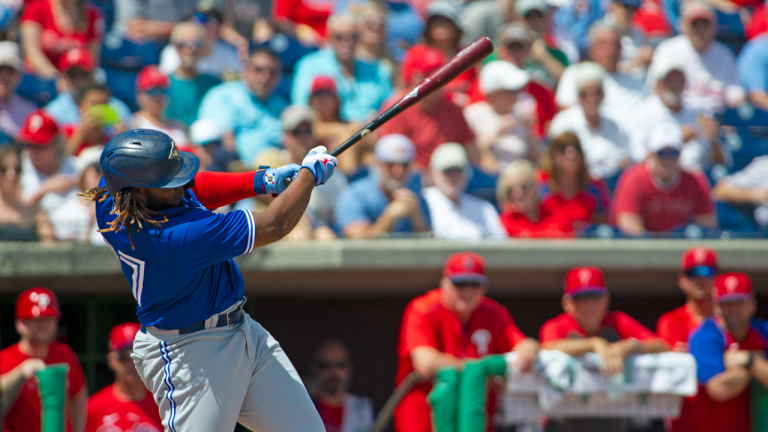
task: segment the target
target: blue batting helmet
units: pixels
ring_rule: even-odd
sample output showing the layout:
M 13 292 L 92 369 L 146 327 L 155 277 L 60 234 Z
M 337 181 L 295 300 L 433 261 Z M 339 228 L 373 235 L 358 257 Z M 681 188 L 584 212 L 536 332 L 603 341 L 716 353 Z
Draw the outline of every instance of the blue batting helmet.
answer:
M 191 181 L 199 169 L 200 162 L 197 156 L 188 152 L 179 152 L 176 143 L 166 134 L 155 130 L 137 129 L 121 133 L 112 138 L 105 147 L 100 159 L 100 163 L 107 187 L 110 193 L 114 194 L 126 187 L 173 188 L 185 185 Z

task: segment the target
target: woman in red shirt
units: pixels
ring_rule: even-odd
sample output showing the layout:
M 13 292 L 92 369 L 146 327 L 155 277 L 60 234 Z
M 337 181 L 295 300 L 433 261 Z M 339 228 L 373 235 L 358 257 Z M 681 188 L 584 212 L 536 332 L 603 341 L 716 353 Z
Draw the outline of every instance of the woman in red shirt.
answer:
M 103 18 L 99 9 L 83 0 L 32 0 L 25 8 L 20 18 L 20 32 L 27 69 L 39 77 L 54 78 L 59 74 L 58 66 L 62 56 L 71 49 L 84 48 L 91 52 L 97 65 L 99 60 L 104 24 Z
M 542 157 L 541 164 L 541 170 L 537 173 L 541 187 L 542 207 L 546 212 L 557 215 L 568 222 L 573 230 L 577 230 L 590 223 L 605 223 L 608 219 L 608 192 L 605 183 L 601 180 L 594 180 L 589 177 L 581 145 L 578 136 L 570 132 L 564 132 L 555 138 L 549 145 L 549 152 Z
M 519 160 L 511 163 L 503 170 L 497 185 L 497 200 L 502 210 L 500 220 L 510 237 L 523 237 L 527 238 L 546 237 L 571 237 L 570 221 L 562 218 L 541 205 L 538 185 L 536 181 L 534 167 L 528 160 Z

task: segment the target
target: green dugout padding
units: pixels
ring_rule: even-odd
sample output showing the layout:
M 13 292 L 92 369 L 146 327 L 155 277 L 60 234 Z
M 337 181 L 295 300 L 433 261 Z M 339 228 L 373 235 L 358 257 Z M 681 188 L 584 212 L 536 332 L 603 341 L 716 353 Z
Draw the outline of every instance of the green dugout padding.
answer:
M 768 389 L 754 379 L 751 382 L 751 406 L 752 428 L 752 432 L 768 432 Z
M 495 355 L 476 360 L 467 360 L 460 374 L 454 367 L 441 369 L 437 374 L 432 392 L 428 395 L 428 401 L 432 409 L 432 415 L 435 432 L 481 432 L 485 430 L 487 420 L 486 413 L 487 377 L 495 375 L 506 375 L 506 362 L 503 356 Z
M 66 381 L 69 368 L 68 364 L 59 364 L 49 365 L 44 369 L 36 372 L 37 382 L 41 400 L 42 414 L 42 432 L 63 432 L 65 429 L 65 422 L 64 409 L 66 397 Z

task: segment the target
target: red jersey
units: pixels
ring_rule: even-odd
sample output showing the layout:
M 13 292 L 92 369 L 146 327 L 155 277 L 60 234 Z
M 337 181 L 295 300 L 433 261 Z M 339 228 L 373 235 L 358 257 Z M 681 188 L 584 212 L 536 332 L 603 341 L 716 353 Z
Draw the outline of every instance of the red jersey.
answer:
M 321 37 L 326 38 L 326 23 L 333 9 L 333 0 L 276 0 L 274 4 L 274 18 L 276 21 L 285 20 L 289 20 L 298 24 L 304 24 L 315 30 Z
M 67 52 L 76 48 L 88 49 L 84 46 L 91 42 L 101 40 L 104 32 L 104 21 L 101 11 L 95 6 L 85 1 L 86 17 L 85 29 L 61 29 L 57 23 L 52 11 L 52 0 L 34 0 L 27 4 L 19 20 L 20 24 L 33 22 L 40 26 L 42 31 L 40 42 L 42 50 L 54 66 L 58 67 L 60 58 Z
M 555 238 L 572 237 L 573 234 L 569 220 L 555 213 L 550 213 L 551 208 L 540 207 L 540 219 L 537 223 L 532 221 L 523 213 L 518 211 L 510 204 L 506 204 L 503 212 L 500 216 L 501 223 L 510 237 L 521 238 Z
M 410 357 L 412 350 L 418 347 L 427 346 L 459 358 L 477 358 L 490 354 L 499 354 L 511 351 L 517 343 L 525 338 L 524 334 L 518 329 L 508 311 L 495 301 L 485 297 L 466 323 L 462 323 L 457 315 L 442 304 L 442 293 L 440 289 L 434 289 L 410 302 L 405 310 L 398 345 L 398 369 L 396 379 L 396 386 L 414 369 Z M 422 383 L 416 385 L 401 401 L 394 413 L 395 431 L 400 432 L 428 432 L 432 431 L 431 418 L 431 410 L 425 398 L 432 389 L 432 384 Z M 488 400 L 489 418 L 492 418 L 492 413 L 495 406 L 495 395 L 491 394 Z
M 687 344 L 691 332 L 702 322 L 691 315 L 687 305 L 684 305 L 664 314 L 658 319 L 656 331 L 659 337 L 667 341 L 673 349 L 677 343 L 682 343 Z
M 756 37 L 765 33 L 768 29 L 768 15 L 766 12 L 766 8 L 765 3 L 762 3 L 754 9 L 745 29 L 745 34 L 748 40 L 751 40 Z
M 634 15 L 631 23 L 640 28 L 647 39 L 662 38 L 666 38 L 672 36 L 673 34 L 667 22 L 660 0 L 643 0 L 639 9 Z
M 317 409 L 325 427 L 325 432 L 342 432 L 342 426 L 344 409 L 344 405 L 334 406 L 329 405 L 319 400 L 317 402 Z
M 681 170 L 677 178 L 668 186 L 661 185 L 649 170 L 646 163 L 641 163 L 627 169 L 621 176 L 617 184 L 611 216 L 614 221 L 617 214 L 624 212 L 641 215 L 646 230 L 654 232 L 668 231 L 674 227 L 689 223 L 695 215 L 705 215 L 713 212 L 713 206 L 703 185 L 691 174 Z
M 17 400 L 4 420 L 3 427 L 3 432 L 39 432 L 41 428 L 41 405 L 37 385 L 35 379 L 30 379 L 24 383 Z M 67 432 L 72 432 L 72 427 L 69 417 L 69 399 L 84 389 L 85 381 L 84 373 L 74 353 L 67 345 L 59 342 L 50 342 L 47 358 L 41 359 L 47 364 L 67 363 L 70 367 L 67 375 L 68 383 L 68 399 L 65 406 L 65 412 L 67 428 Z M 18 343 L 0 351 L 0 375 L 7 373 L 31 357 L 21 351 Z
M 379 135 L 401 134 L 412 140 L 416 150 L 415 163 L 423 167 L 428 167 L 432 153 L 439 145 L 449 142 L 454 142 L 463 145 L 474 140 L 474 135 L 464 117 L 461 108 L 443 96 L 437 106 L 425 113 L 421 104 L 417 104 L 383 125 L 379 130 Z M 397 95 L 393 101 L 399 100 L 404 94 Z
M 161 432 L 163 428 L 158 407 L 154 401 L 152 393 L 147 390 L 144 399 L 138 402 L 123 399 L 114 389 L 114 384 L 111 384 L 88 399 L 86 432 Z
M 593 334 L 587 334 L 573 317 L 567 313 L 562 313 L 557 317 L 549 320 L 541 327 L 539 341 L 542 343 L 564 339 L 578 339 L 590 337 L 599 336 L 611 342 L 632 338 L 639 340 L 644 340 L 653 339 L 657 337 L 654 333 L 638 322 L 626 314 L 618 311 L 613 311 L 607 313 L 603 319 L 600 329 Z

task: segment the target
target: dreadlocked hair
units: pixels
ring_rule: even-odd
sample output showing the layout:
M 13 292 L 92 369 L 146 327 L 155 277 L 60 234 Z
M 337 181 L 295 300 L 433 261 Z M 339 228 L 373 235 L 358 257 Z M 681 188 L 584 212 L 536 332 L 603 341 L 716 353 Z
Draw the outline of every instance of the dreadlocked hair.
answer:
M 117 216 L 110 224 L 108 228 L 97 230 L 101 233 L 108 232 L 117 232 L 124 228 L 127 231 L 132 249 L 136 249 L 132 238 L 132 230 L 138 232 L 143 228 L 142 221 L 158 228 L 162 228 L 162 223 L 168 222 L 168 218 L 164 213 L 147 209 L 145 199 L 136 187 L 128 187 L 120 190 L 114 197 L 115 201 L 115 205 L 110 214 L 117 214 Z M 106 187 L 95 187 L 83 193 L 78 193 L 78 195 L 88 200 L 96 202 L 101 202 L 112 196 Z M 162 219 L 153 217 L 157 215 L 162 216 Z

